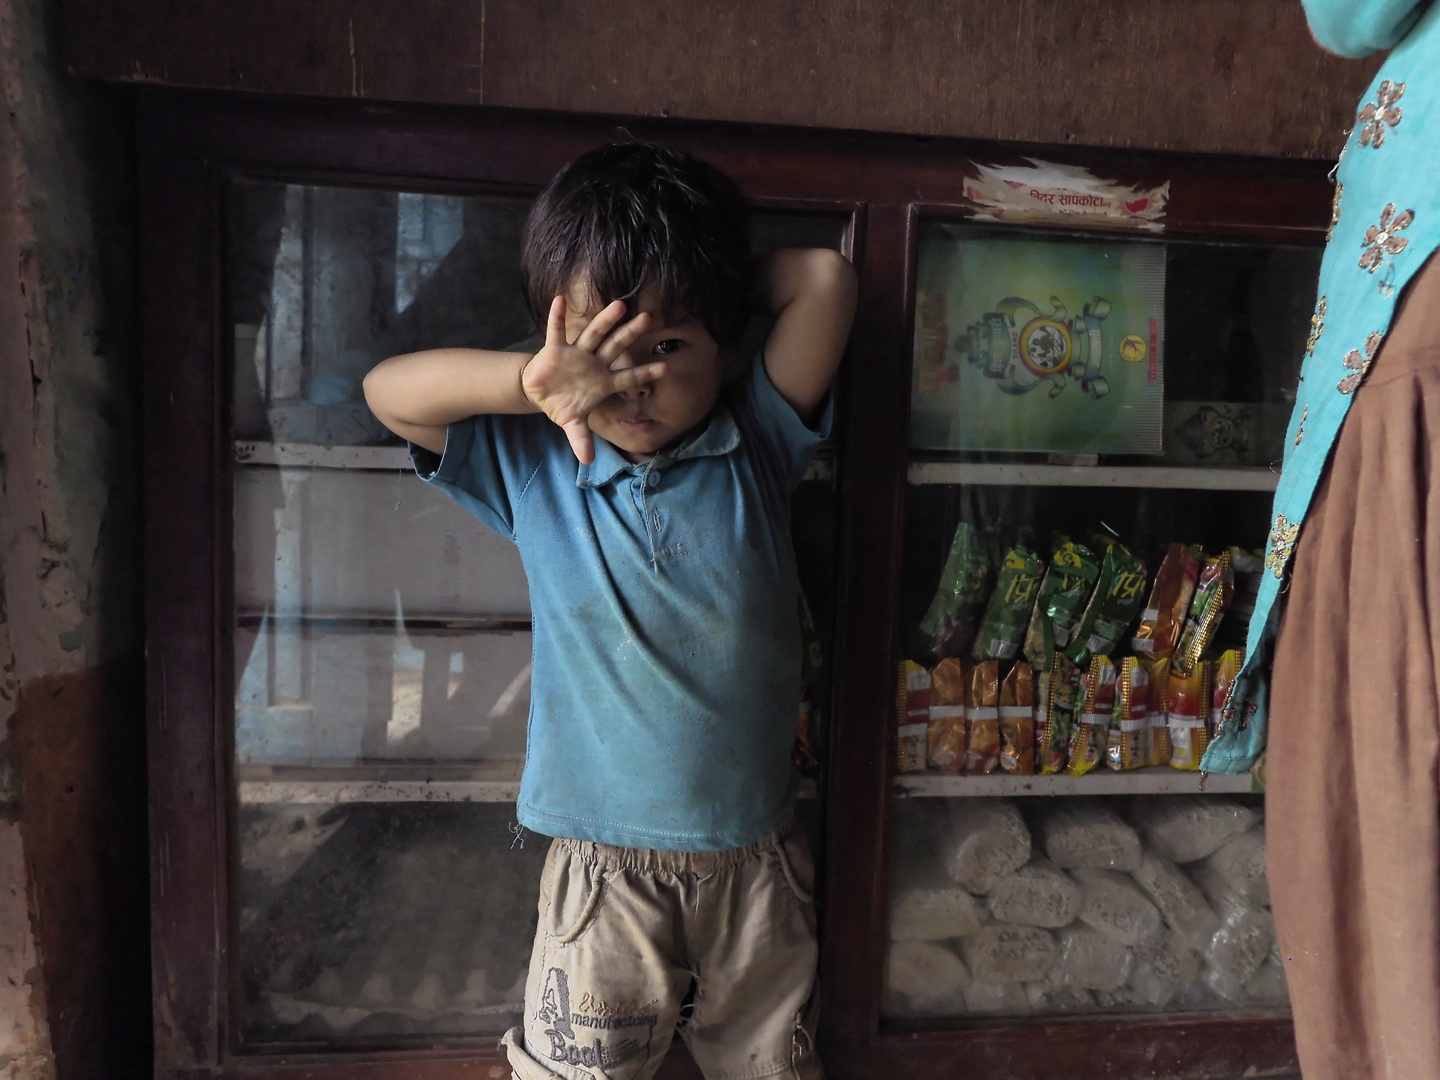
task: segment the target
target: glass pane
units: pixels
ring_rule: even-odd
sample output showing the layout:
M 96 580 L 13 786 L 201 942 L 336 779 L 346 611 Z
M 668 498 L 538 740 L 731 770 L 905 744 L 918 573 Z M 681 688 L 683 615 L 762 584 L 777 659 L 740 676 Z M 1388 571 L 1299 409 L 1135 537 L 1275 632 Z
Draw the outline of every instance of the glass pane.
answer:
M 305 1048 L 400 1045 L 496 1035 L 517 1022 L 547 839 L 518 831 L 513 808 L 524 758 L 530 675 L 530 605 L 517 549 L 414 478 L 407 452 L 367 411 L 359 388 L 366 372 L 386 356 L 432 347 L 534 348 L 535 332 L 519 284 L 520 235 L 529 201 L 237 182 L 229 197 L 228 298 L 234 345 L 234 746 L 239 814 L 236 832 L 237 1019 L 244 1042 Z M 833 469 L 826 461 L 795 497 L 795 536 L 821 651 L 827 651 L 833 608 Z M 845 219 L 769 214 L 756 216 L 756 246 L 845 242 Z M 816 674 L 810 711 L 812 749 L 823 749 L 824 680 Z M 819 802 L 811 798 L 800 814 L 818 845 Z
M 894 1021 L 938 1023 L 976 1014 L 1031 1015 L 1284 1009 L 1287 1005 L 1264 874 L 1263 777 L 1201 776 L 1197 768 L 1242 655 L 1258 583 L 1278 460 L 1306 339 L 1320 256 L 1319 250 L 1086 236 L 934 224 L 921 230 L 909 483 L 907 494 L 896 707 L 897 763 L 883 1014 Z
M 956 1018 L 972 1015 L 1033 1015 L 1283 1009 L 1288 1002 L 1264 873 L 1264 832 L 1258 797 L 1173 796 L 1157 798 L 912 798 L 896 802 L 882 1013 L 889 1019 Z
M 1321 254 L 1320 249 L 1083 236 L 933 223 L 922 225 L 918 264 L 911 445 L 917 449 L 998 454 L 1145 455 L 1146 463 L 1169 465 L 1267 465 L 1279 459 L 1309 324 Z

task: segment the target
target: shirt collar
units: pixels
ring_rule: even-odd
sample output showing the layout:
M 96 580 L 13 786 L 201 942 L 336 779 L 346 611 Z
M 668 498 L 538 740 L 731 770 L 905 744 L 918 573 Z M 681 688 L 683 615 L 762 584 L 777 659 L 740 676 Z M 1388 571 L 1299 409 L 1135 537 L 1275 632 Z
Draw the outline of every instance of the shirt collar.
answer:
M 576 482 L 579 487 L 597 488 L 608 484 L 623 472 L 640 472 L 647 467 L 662 468 L 674 462 L 693 458 L 723 456 L 734 450 L 740 444 L 740 430 L 729 410 L 723 403 L 717 403 L 710 413 L 709 420 L 704 429 L 690 435 L 675 448 L 657 455 L 651 462 L 632 463 L 614 446 L 598 435 L 593 436 L 595 458 L 591 464 L 579 464 Z

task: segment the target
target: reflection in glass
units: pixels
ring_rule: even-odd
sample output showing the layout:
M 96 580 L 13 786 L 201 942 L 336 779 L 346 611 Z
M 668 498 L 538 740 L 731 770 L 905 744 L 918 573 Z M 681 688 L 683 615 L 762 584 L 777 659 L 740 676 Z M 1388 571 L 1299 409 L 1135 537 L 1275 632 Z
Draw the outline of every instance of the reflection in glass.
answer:
M 1093 1012 L 1131 1013 L 1283 1008 L 1289 1003 L 1265 884 L 1263 820 L 1254 799 L 1242 797 L 1171 796 L 1121 799 L 1057 799 L 915 798 L 896 802 L 882 1012 L 889 1019 L 956 1018 L 976 1015 L 1041 1016 Z
M 499 1034 L 517 1021 L 534 925 L 539 876 L 547 843 L 513 827 L 530 698 L 530 606 L 523 567 L 514 544 L 483 527 L 450 499 L 416 482 L 405 449 L 368 413 L 360 390 L 365 373 L 386 356 L 435 347 L 524 348 L 536 334 L 519 283 L 520 236 L 529 200 L 236 182 L 229 198 L 228 301 L 234 343 L 234 756 L 236 782 L 237 1021 L 251 1045 L 380 1046 Z M 832 613 L 833 489 L 810 482 L 796 496 L 795 538 L 820 636 L 827 643 Z M 842 245 L 845 219 L 763 214 L 756 217 L 757 246 Z M 818 806 L 804 807 L 801 821 L 818 845 Z

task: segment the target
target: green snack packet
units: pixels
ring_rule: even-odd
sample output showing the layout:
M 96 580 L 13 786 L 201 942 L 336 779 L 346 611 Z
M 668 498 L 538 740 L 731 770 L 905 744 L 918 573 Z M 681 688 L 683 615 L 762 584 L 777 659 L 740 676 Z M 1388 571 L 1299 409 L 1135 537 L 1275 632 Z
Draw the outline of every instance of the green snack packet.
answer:
M 1039 557 L 1027 548 L 1017 545 L 1006 554 L 972 649 L 972 660 L 1011 660 L 1017 655 L 1034 607 L 1044 567 Z
M 1147 581 L 1144 562 L 1118 542 L 1111 544 L 1105 556 L 1097 585 L 1071 640 L 1065 648 L 1066 655 L 1078 666 L 1085 667 L 1093 654 L 1110 654 L 1142 606 Z
M 920 624 L 921 629 L 934 643 L 937 657 L 964 657 L 969 652 L 977 625 L 990 592 L 992 568 L 981 538 L 970 523 L 962 521 L 957 528 L 933 599 Z
M 1081 673 L 1061 652 L 1055 652 L 1045 667 L 1041 669 L 1037 680 L 1035 732 L 1036 746 L 1035 770 L 1037 774 L 1048 775 L 1063 771 L 1068 763 L 1071 737 L 1075 724 L 1075 713 L 1080 691 Z
M 1041 584 L 1024 642 L 1024 655 L 1034 668 L 1049 667 L 1053 653 L 1068 644 L 1072 630 L 1079 619 L 1100 572 L 1100 564 L 1089 548 L 1063 539 L 1056 547 Z

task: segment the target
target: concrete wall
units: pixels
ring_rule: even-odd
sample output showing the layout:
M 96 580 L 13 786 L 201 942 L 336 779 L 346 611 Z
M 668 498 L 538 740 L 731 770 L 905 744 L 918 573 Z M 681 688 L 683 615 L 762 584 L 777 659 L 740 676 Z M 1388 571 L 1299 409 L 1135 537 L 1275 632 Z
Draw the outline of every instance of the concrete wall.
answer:
M 125 95 L 69 77 L 58 57 L 58 4 L 51 0 L 0 0 L 0 85 L 8 121 L 0 134 L 0 725 L 0 1078 L 143 1076 L 149 1034 L 141 651 L 137 332 L 134 295 L 131 127 Z

